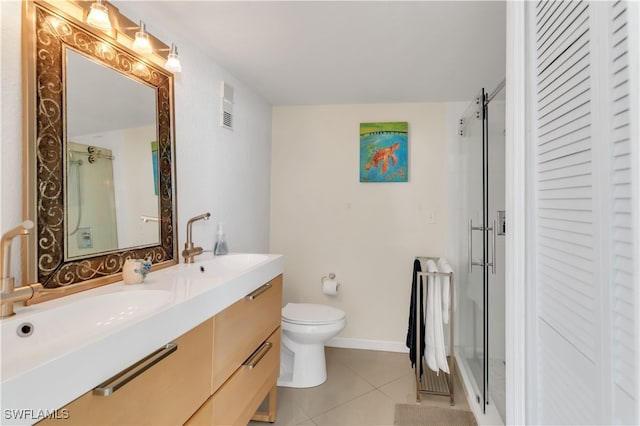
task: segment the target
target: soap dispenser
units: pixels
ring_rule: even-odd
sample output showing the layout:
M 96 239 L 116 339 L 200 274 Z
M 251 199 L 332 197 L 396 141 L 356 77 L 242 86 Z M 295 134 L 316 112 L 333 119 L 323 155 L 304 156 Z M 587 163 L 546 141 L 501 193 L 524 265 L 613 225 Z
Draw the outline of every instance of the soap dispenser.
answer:
M 214 247 L 214 255 L 224 255 L 228 253 L 228 249 L 225 234 L 223 228 L 223 224 L 219 222 L 217 229 L 216 241 Z

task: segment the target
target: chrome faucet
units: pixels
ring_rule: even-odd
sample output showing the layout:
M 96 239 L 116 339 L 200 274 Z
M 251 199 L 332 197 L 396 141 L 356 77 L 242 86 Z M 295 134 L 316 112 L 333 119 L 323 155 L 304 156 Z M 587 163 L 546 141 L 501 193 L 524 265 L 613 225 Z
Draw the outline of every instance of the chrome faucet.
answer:
M 14 303 L 16 302 L 29 300 L 35 296 L 37 292 L 41 291 L 43 288 L 42 284 L 36 283 L 17 288 L 15 288 L 15 281 L 10 272 L 11 258 L 11 245 L 14 238 L 29 235 L 35 224 L 31 221 L 27 220 L 18 226 L 5 233 L 2 237 L 0 244 L 0 265 L 1 269 L 0 273 L 2 281 L 2 290 L 0 296 L 0 318 L 6 318 L 14 315 Z
M 203 214 L 196 216 L 190 219 L 187 223 L 187 240 L 185 244 L 185 249 L 182 251 L 182 255 L 184 258 L 185 263 L 194 263 L 194 257 L 203 253 L 203 247 L 194 247 L 192 239 L 192 226 L 193 222 L 200 220 L 208 220 L 212 215 L 208 212 Z

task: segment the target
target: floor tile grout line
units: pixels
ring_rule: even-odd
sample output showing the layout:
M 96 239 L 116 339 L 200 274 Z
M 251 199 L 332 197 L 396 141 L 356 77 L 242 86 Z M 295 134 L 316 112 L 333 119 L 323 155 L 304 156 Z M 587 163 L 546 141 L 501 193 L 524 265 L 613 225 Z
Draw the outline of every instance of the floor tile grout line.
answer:
M 374 388 L 373 390 L 378 390 L 386 397 L 391 400 L 394 404 L 399 403 L 389 395 L 380 389 L 394 382 L 402 379 L 408 375 L 413 375 L 413 367 L 407 373 L 390 380 L 379 386 L 377 386 L 357 371 L 342 361 L 334 358 L 331 362 L 337 362 L 359 377 Z M 323 415 L 340 406 L 350 402 L 358 398 L 362 395 L 353 398 L 351 401 L 347 401 L 318 415 Z M 363 394 L 364 395 L 370 392 Z
M 320 413 L 312 417 L 311 418 L 301 406 L 302 411 L 312 420 L 327 413 L 353 401 L 376 390 L 378 390 L 374 388 L 371 389 L 363 393 L 343 402 L 339 403 L 339 404 L 328 409 L 323 411 Z
M 338 363 L 367 383 L 369 385 L 373 388 L 363 393 L 341 403 L 328 409 L 321 412 L 313 417 L 309 415 L 303 406 L 298 405 L 298 408 L 304 413 L 307 418 L 312 420 L 317 417 L 329 412 L 360 397 L 367 394 L 372 391 L 376 390 L 375 386 L 354 371 L 343 362 L 339 360 L 334 359 L 331 363 Z
M 379 386 L 378 386 L 373 383 L 372 383 L 365 377 L 347 364 L 339 360 L 334 360 L 340 363 L 345 367 L 365 381 L 376 389 L 378 389 L 404 377 L 404 375 L 399 376 L 384 383 Z M 407 371 L 406 375 L 411 374 L 413 373 Z
M 391 380 L 387 382 L 386 382 L 378 387 L 376 388 L 379 389 L 388 385 L 403 378 L 408 375 L 412 375 L 413 377 L 413 373 L 409 372 L 405 373 L 407 374 L 402 375 Z
M 367 392 L 342 403 L 337 406 L 330 409 L 316 416 L 311 418 L 312 421 L 317 424 L 314 419 L 316 419 L 321 416 L 325 415 L 337 409 L 358 399 L 376 391 L 380 392 L 385 398 L 389 399 L 389 400 L 392 404 L 396 404 L 396 402 L 390 397 L 381 391 L 377 390 L 379 389 L 374 388 Z

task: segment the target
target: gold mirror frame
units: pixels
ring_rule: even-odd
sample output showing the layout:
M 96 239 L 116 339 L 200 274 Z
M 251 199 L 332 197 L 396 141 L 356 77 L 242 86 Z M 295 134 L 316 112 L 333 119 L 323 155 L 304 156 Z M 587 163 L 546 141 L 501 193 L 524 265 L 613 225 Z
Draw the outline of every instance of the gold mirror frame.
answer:
M 24 111 L 23 190 L 23 215 L 36 223 L 36 231 L 23 246 L 23 276 L 30 282 L 38 281 L 47 289 L 56 289 L 37 301 L 42 301 L 121 280 L 122 266 L 127 258 L 151 258 L 155 269 L 178 264 L 178 257 L 175 230 L 174 153 L 173 140 L 173 75 L 159 66 L 157 55 L 140 56 L 121 43 L 123 35 L 114 30 L 109 35 L 84 24 L 83 18 L 68 13 L 45 1 L 29 1 L 24 3 L 23 23 Z M 64 186 L 65 182 L 63 162 L 66 136 L 64 94 L 64 51 L 67 47 L 79 52 L 97 62 L 156 89 L 158 134 L 159 206 L 160 241 L 158 245 L 122 249 L 82 259 L 65 261 L 64 250 Z M 111 6 L 110 13 L 112 21 L 114 12 L 122 23 L 129 25 L 130 21 L 118 14 L 116 9 Z M 70 2 L 75 8 L 82 7 Z

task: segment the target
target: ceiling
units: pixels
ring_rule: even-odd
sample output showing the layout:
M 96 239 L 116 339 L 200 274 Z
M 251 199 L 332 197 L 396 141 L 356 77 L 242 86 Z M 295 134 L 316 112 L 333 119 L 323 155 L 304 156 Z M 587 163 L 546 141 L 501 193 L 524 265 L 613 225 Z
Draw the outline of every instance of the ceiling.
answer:
M 153 3 L 154 12 L 171 18 L 182 38 L 184 33 L 218 64 L 259 93 L 273 105 L 289 105 L 469 101 L 483 86 L 490 92 L 505 76 L 505 45 L 506 9 L 505 2 L 469 1 L 207 1 L 161 1 Z M 183 59 L 183 67 L 190 66 Z

